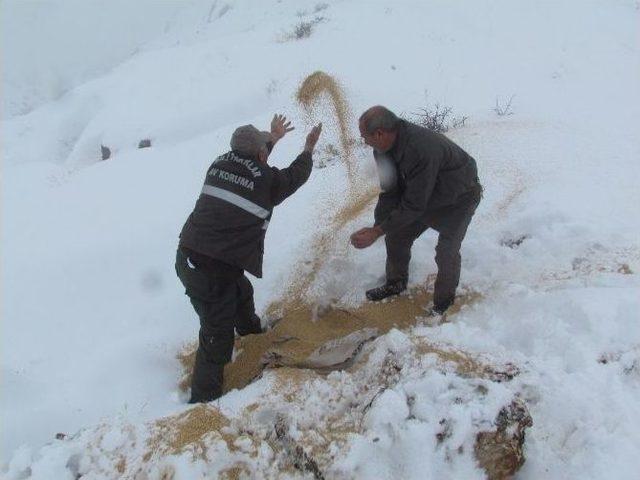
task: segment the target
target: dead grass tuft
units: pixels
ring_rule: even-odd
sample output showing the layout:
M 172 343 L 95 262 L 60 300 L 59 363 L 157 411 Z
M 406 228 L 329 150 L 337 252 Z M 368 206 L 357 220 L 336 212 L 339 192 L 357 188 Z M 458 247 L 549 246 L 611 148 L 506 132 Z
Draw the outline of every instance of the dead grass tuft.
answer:
M 117 463 L 115 467 L 117 472 L 122 475 L 126 470 L 127 465 L 126 458 L 122 457 Z

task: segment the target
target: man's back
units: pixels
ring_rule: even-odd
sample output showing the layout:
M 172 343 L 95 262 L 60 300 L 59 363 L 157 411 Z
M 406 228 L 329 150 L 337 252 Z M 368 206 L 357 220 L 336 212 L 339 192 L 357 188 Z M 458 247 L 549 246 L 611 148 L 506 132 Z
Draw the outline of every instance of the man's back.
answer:
M 183 227 L 176 255 L 176 272 L 201 322 L 192 378 L 190 403 L 207 402 L 220 397 L 223 392 L 224 365 L 231 361 L 235 334 L 247 335 L 263 333 L 263 325 L 255 310 L 253 287 L 244 270 L 261 277 L 265 235 L 273 208 L 297 190 L 310 176 L 312 165 L 312 154 L 321 132 L 321 124 L 315 126 L 307 136 L 303 152 L 288 167 L 281 170 L 267 165 L 268 157 L 276 143 L 293 128 L 283 115 L 275 114 L 272 120 L 270 132 L 258 130 L 254 125 L 244 125 L 235 130 L 230 140 L 231 151 L 217 158 L 208 169 L 203 188 L 193 211 Z
M 244 270 L 258 277 L 262 277 L 262 265 L 265 235 L 274 206 L 293 193 L 308 179 L 312 167 L 311 155 L 304 152 L 287 168 L 281 170 L 251 158 L 244 158 L 231 150 L 216 159 L 208 170 L 201 194 L 192 213 L 187 220 L 180 235 L 180 245 Z

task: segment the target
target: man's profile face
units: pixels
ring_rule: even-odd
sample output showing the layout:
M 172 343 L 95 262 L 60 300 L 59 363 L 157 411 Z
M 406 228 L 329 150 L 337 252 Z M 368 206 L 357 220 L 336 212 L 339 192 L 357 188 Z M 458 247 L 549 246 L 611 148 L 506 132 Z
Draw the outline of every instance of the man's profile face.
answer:
M 390 143 L 390 139 L 388 138 L 388 134 L 379 129 L 370 134 L 366 132 L 364 127 L 363 122 L 359 122 L 359 128 L 361 137 L 364 141 L 365 144 L 371 147 L 380 152 L 386 152 L 391 147 Z
M 371 135 L 367 133 L 364 127 L 363 122 L 359 122 L 359 128 L 361 137 L 364 141 L 365 144 L 379 150 L 379 140 L 380 131 L 378 130 L 374 131 Z

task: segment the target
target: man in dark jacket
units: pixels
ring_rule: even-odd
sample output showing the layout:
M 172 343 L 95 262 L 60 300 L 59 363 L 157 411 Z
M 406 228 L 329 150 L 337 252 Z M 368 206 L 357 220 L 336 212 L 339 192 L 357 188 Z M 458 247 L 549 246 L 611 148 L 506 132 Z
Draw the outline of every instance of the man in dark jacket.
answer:
M 385 285 L 366 291 L 368 300 L 377 301 L 406 290 L 412 243 L 429 227 L 439 232 L 435 258 L 438 269 L 434 290 L 433 306 L 430 311 L 431 315 L 443 314 L 453 303 L 460 276 L 461 263 L 460 248 L 472 217 L 481 198 L 482 188 L 479 182 L 475 160 L 462 149 L 445 136 L 400 119 L 391 111 L 380 105 L 369 109 L 360 117 L 359 128 L 365 143 L 374 149 L 374 156 L 380 177 L 381 190 L 374 214 L 375 226 L 362 229 L 351 235 L 351 243 L 357 248 L 366 248 L 384 234 L 387 253 Z
M 254 334 L 263 332 L 260 319 L 255 312 L 252 285 L 244 273 L 246 271 L 261 279 L 265 235 L 274 207 L 291 195 L 308 180 L 312 167 L 312 153 L 321 132 L 321 124 L 313 128 L 307 137 L 303 152 L 287 168 L 281 169 L 268 166 L 267 161 L 273 146 L 287 133 L 293 129 L 284 116 L 275 115 L 271 124 L 271 132 L 260 131 L 250 124 L 235 129 L 230 144 L 232 150 L 216 158 L 208 170 L 203 187 L 194 209 L 181 231 L 176 261 L 176 271 L 200 320 L 199 342 L 193 371 L 190 403 L 211 401 L 221 396 L 222 392 L 224 366 L 231 360 L 234 342 L 234 329 L 240 335 Z

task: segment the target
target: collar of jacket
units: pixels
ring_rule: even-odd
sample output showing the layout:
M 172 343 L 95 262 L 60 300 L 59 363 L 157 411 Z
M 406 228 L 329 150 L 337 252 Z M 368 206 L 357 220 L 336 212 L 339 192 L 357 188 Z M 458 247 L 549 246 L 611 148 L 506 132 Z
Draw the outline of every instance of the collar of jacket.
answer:
M 250 155 L 244 154 L 241 152 L 237 150 L 232 150 L 234 154 L 240 158 L 255 161 L 253 162 L 261 163 L 257 155 Z M 266 144 L 268 151 L 270 155 L 274 147 L 274 143 L 272 141 L 268 141 Z
M 396 142 L 392 148 L 388 153 L 393 159 L 397 163 L 401 163 L 402 159 L 403 159 L 407 144 L 407 139 L 408 135 L 406 121 L 400 120 L 398 126 Z
M 248 155 L 243 153 L 236 150 L 231 151 L 239 158 L 246 160 L 250 160 L 254 162 L 257 165 L 264 165 L 259 159 L 257 156 Z

